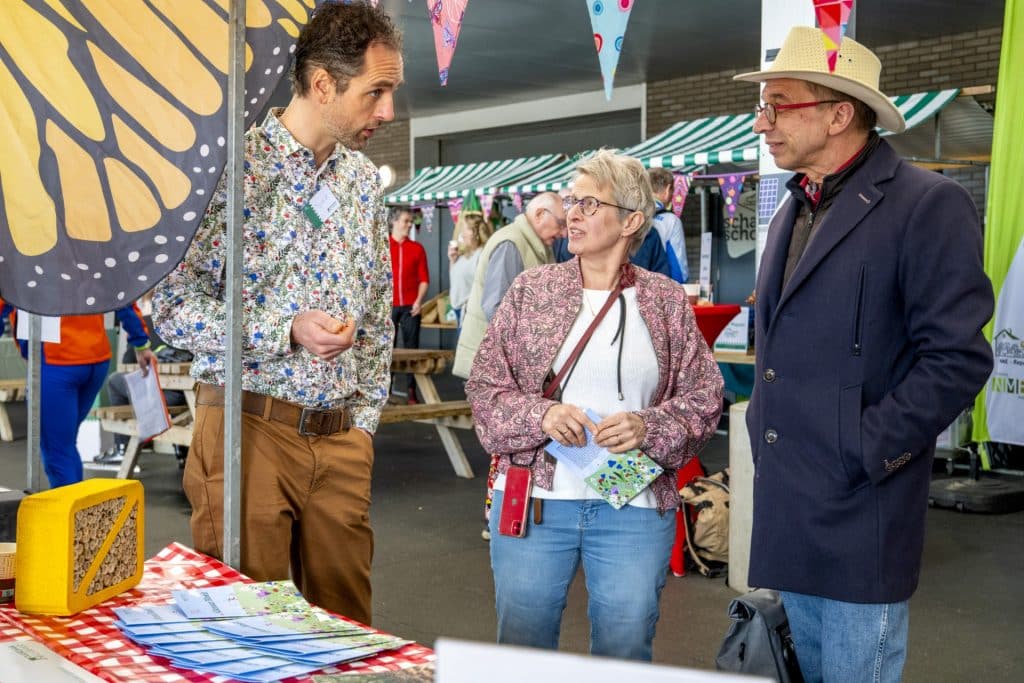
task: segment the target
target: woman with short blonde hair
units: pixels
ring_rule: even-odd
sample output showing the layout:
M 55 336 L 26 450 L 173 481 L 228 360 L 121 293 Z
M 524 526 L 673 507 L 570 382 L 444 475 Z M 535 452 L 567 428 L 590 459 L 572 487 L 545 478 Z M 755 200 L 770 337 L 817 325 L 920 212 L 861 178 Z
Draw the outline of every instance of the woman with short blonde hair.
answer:
M 675 529 L 674 511 L 680 503 L 674 475 L 714 433 L 721 410 L 722 376 L 698 328 L 684 289 L 667 278 L 631 265 L 627 254 L 641 243 L 650 225 L 654 202 L 646 172 L 637 160 L 604 150 L 579 164 L 569 197 L 564 198 L 570 252 L 577 257 L 567 262 L 528 269 L 517 277 L 496 311 L 474 361 L 466 389 L 482 446 L 500 456 L 490 523 L 499 643 L 556 649 L 568 587 L 581 564 L 587 579 L 592 654 L 649 660 Z M 612 491 L 545 451 L 552 440 L 564 447 L 592 444 L 605 450 L 600 459 L 653 461 L 650 484 L 635 485 L 630 493 Z M 532 511 L 543 505 L 542 515 L 527 518 L 524 537 L 501 534 L 504 493 L 511 472 L 515 485 L 532 480 Z

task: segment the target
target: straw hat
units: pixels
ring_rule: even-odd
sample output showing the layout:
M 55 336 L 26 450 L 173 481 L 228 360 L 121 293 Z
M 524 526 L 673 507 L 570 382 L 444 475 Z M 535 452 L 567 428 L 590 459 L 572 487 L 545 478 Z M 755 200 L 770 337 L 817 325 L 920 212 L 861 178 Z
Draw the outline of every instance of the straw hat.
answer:
M 846 36 L 841 42 L 834 73 L 829 71 L 825 44 L 822 33 L 817 27 L 797 26 L 791 29 L 774 61 L 766 70 L 736 75 L 733 80 L 753 82 L 763 82 L 767 80 L 787 78 L 809 81 L 851 96 L 863 102 L 877 113 L 879 126 L 895 133 L 903 132 L 906 126 L 904 118 L 896 106 L 878 88 L 881 65 L 880 61 L 869 49 Z

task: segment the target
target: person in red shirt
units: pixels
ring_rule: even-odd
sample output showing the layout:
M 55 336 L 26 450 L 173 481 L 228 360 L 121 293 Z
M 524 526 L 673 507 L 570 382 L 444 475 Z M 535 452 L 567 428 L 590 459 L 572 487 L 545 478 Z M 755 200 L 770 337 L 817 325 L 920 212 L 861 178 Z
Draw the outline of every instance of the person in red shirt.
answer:
M 429 285 L 429 273 L 426 253 L 422 245 L 409 238 L 413 223 L 412 210 L 401 208 L 394 213 L 391 220 L 390 248 L 393 276 L 393 297 L 392 320 L 395 327 L 395 346 L 401 334 L 403 348 L 419 348 L 420 314 L 422 302 Z M 416 403 L 414 375 L 408 374 L 408 403 Z

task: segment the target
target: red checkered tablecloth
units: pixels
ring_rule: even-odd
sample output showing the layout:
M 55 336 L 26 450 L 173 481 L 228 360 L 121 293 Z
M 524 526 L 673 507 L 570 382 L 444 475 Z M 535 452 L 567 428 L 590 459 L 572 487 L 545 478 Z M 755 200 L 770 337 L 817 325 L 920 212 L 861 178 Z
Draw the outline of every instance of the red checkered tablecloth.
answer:
M 193 672 L 172 667 L 165 658 L 150 655 L 142 648 L 124 637 L 113 624 L 116 618 L 113 609 L 118 607 L 171 602 L 171 591 L 223 585 L 251 580 L 225 564 L 177 543 L 172 543 L 146 562 L 142 581 L 137 587 L 73 617 L 62 618 L 21 614 L 10 604 L 0 606 L 0 642 L 30 636 L 64 657 L 99 677 L 115 683 L 126 682 L 230 681 L 225 677 Z M 433 651 L 418 644 L 410 645 L 360 661 L 323 669 L 320 673 L 367 673 L 401 669 L 434 661 Z M 288 679 L 295 682 L 312 680 L 307 676 Z

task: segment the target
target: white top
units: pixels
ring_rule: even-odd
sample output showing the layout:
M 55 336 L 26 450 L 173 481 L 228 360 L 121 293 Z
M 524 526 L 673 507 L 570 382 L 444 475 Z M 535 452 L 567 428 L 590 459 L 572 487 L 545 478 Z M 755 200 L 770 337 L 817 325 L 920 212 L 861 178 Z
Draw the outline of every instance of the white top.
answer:
M 640 314 L 636 299 L 636 288 L 625 289 L 626 317 L 621 369 L 623 400 L 618 400 L 617 371 L 619 340 L 612 344 L 619 325 L 619 304 L 613 304 L 584 349 L 567 384 L 563 383 L 562 402 L 593 410 L 603 418 L 615 413 L 634 411 L 649 407 L 659 382 L 659 370 L 650 334 Z M 609 290 L 584 290 L 583 305 L 553 364 L 553 372 L 558 372 L 609 296 Z M 556 467 L 551 491 L 534 486 L 533 497 L 566 500 L 601 499 L 600 495 L 567 467 Z M 630 501 L 629 505 L 648 508 L 657 508 L 654 494 L 647 488 Z M 495 482 L 494 490 L 503 490 L 505 475 L 500 475 Z
M 459 256 L 455 263 L 451 264 L 449 273 L 450 285 L 449 296 L 452 309 L 462 309 L 468 300 L 482 249 L 479 248 L 471 254 Z

